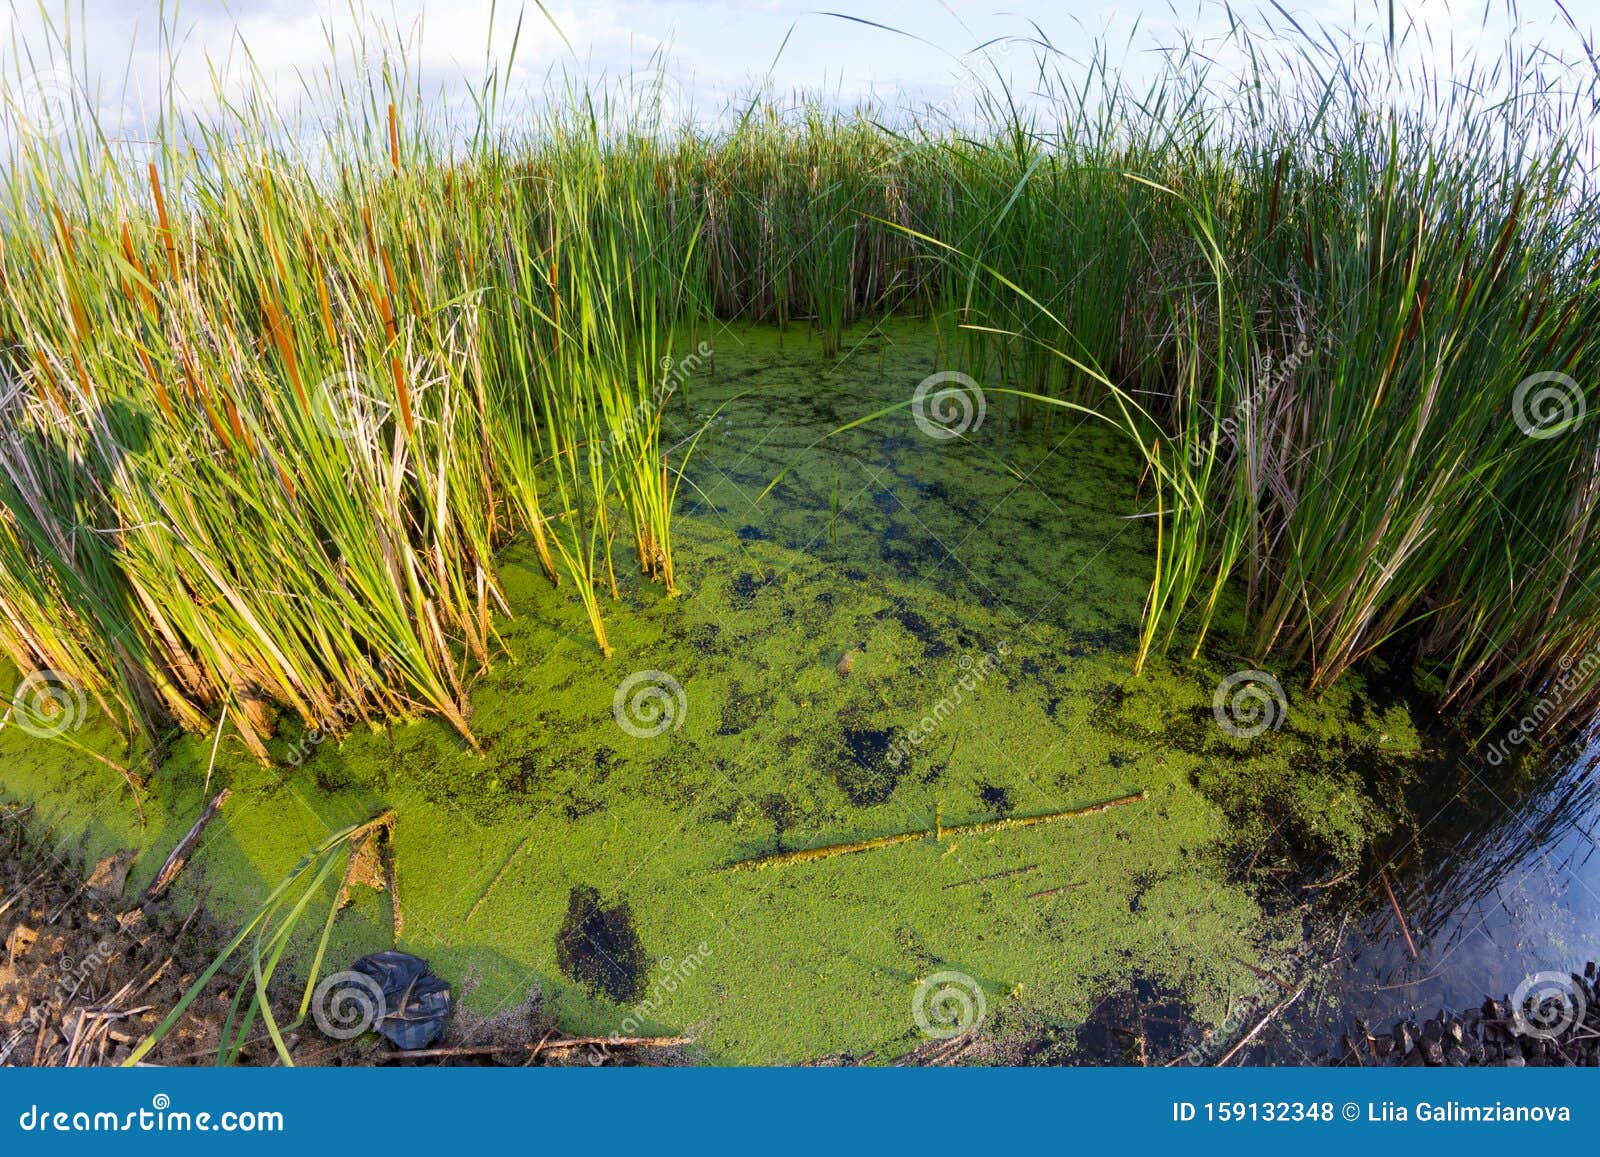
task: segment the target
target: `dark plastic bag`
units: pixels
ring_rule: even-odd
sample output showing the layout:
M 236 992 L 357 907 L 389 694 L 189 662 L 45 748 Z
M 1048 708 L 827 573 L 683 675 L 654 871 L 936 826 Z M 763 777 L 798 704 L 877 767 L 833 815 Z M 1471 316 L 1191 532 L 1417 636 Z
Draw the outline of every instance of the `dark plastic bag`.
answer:
M 452 1006 L 450 984 L 432 973 L 427 961 L 410 954 L 396 951 L 386 951 L 362 957 L 351 968 L 369 977 L 383 990 L 384 1014 L 372 1027 L 402 1050 L 425 1049 L 440 1037 Z

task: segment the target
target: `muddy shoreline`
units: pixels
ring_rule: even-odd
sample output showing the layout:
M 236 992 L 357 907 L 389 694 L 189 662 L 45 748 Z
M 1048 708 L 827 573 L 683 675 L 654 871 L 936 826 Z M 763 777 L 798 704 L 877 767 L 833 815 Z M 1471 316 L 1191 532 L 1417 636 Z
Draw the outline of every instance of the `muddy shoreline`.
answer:
M 0 809 L 0 1066 L 107 1067 L 125 1064 L 135 1046 L 168 1015 L 232 934 L 213 920 L 198 900 L 167 897 L 146 905 L 124 895 L 126 862 L 99 863 L 85 878 L 31 821 L 29 807 Z M 689 1063 L 681 1047 L 614 1046 L 604 1041 L 588 1043 L 562 1032 L 535 988 L 523 1003 L 488 1019 L 461 1008 L 429 1056 L 409 1056 L 393 1049 L 371 1032 L 347 1041 L 327 1038 L 309 1024 L 287 1034 L 286 1042 L 297 1066 L 332 1066 L 536 1064 L 546 1066 L 654 1065 Z M 245 979 L 224 970 L 143 1063 L 164 1066 L 213 1065 L 235 988 Z M 280 1063 L 271 1043 L 264 1036 L 245 1045 L 238 1062 L 245 1067 Z M 286 985 L 274 1007 L 282 1025 L 294 1023 L 298 990 Z

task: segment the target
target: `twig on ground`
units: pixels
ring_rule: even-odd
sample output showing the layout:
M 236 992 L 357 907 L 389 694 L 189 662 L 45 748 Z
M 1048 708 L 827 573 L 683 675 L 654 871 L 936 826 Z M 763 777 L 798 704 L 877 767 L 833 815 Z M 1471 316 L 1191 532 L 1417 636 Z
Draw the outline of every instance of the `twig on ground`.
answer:
M 223 788 L 203 810 L 193 825 L 169 855 L 142 896 L 141 903 L 148 904 L 159 898 L 171 885 L 181 872 L 208 825 L 216 816 L 231 794 L 230 788 Z

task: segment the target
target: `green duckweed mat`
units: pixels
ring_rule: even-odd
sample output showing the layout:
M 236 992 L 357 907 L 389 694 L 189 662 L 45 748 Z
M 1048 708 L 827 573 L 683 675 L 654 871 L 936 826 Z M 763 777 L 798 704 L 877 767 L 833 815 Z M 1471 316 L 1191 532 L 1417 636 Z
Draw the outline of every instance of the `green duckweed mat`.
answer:
M 706 1062 L 787 1063 L 841 1053 L 889 1058 L 920 1045 L 918 984 L 944 971 L 965 974 L 998 1030 L 1067 1038 L 1107 994 L 1137 980 L 1182 994 L 1200 1024 L 1223 1020 L 1238 993 L 1261 986 L 1245 966 L 1299 943 L 1304 916 L 1239 880 L 1240 851 L 1289 829 L 1305 854 L 1347 864 L 1392 822 L 1375 784 L 1401 776 L 1418 743 L 1408 712 L 1351 682 L 1312 702 L 1286 671 L 1279 727 L 1242 739 L 1217 726 L 1212 695 L 1246 660 L 1154 661 L 1135 679 L 1130 666 L 1156 539 L 1131 448 L 1103 424 L 1011 412 L 992 397 L 983 423 L 959 438 L 933 438 L 904 410 L 814 445 L 827 432 L 897 401 L 949 362 L 932 327 L 900 321 L 850 332 L 836 361 L 802 331 L 717 326 L 685 339 L 712 347 L 668 404 L 666 442 L 688 439 L 709 420 L 689 465 L 675 530 L 679 598 L 621 573 L 622 601 L 607 608 L 614 659 L 601 660 L 570 589 L 551 587 L 525 548 L 506 551 L 501 580 L 514 614 L 499 622 L 506 651 L 471 689 L 477 755 L 443 724 L 425 720 L 321 742 L 286 724 L 266 768 L 224 738 L 211 781 L 234 793 L 180 882 L 224 923 L 242 917 L 328 831 L 393 807 L 404 948 L 423 955 L 482 1014 L 521 1003 L 535 986 L 569 1032 L 688 1033 Z M 88 863 L 122 846 L 141 852 L 131 888 L 148 879 L 200 810 L 212 736 L 179 737 L 151 774 L 142 829 L 118 774 L 66 746 L 7 730 L 0 732 L 0 794 L 31 803 L 59 846 Z M 737 860 L 936 827 L 1075 809 L 1142 790 L 1145 801 L 1066 821 L 916 842 L 761 871 L 729 871 Z M 389 946 L 389 901 L 364 889 L 336 925 L 336 961 Z M 92 717 L 73 740 L 127 759 L 110 724 Z

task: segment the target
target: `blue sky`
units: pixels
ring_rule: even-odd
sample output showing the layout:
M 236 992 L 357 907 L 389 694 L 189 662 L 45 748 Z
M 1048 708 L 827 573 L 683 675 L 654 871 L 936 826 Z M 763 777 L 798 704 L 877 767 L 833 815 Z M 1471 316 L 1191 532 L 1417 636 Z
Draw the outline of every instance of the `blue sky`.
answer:
M 1157 49 L 1190 34 L 1203 45 L 1220 45 L 1227 19 L 1219 3 L 1144 1 L 1110 4 L 1013 0 L 1009 3 L 849 0 L 665 3 L 619 0 L 603 4 L 549 3 L 562 36 L 529 4 L 518 55 L 517 80 L 535 92 L 555 69 L 580 77 L 622 78 L 664 52 L 672 81 L 698 114 L 720 107 L 729 95 L 767 78 L 780 96 L 801 89 L 847 103 L 866 96 L 888 103 L 949 100 L 960 93 L 962 59 L 988 40 L 990 57 L 1027 87 L 1033 50 L 1011 38 L 1035 39 L 1037 26 L 1060 52 L 1056 60 L 1070 76 L 1095 36 L 1113 45 L 1113 56 L 1135 77 L 1154 72 Z M 365 19 L 403 30 L 431 86 L 445 86 L 482 70 L 486 44 L 501 56 L 508 51 L 518 0 L 501 0 L 493 29 L 491 0 L 394 0 L 353 11 L 347 0 L 235 0 L 230 4 L 197 2 L 177 6 L 175 24 L 182 32 L 176 77 L 195 107 L 208 103 L 213 68 L 239 85 L 244 73 L 243 42 L 273 90 L 284 99 L 299 91 L 299 73 L 317 69 L 326 58 L 325 25 L 341 40 Z M 1408 48 L 1443 69 L 1468 51 L 1496 52 L 1517 34 L 1575 56 L 1583 50 L 1552 1 L 1448 3 L 1443 0 L 1396 0 L 1417 29 Z M 84 23 L 69 22 L 101 105 L 147 107 L 164 71 L 158 35 L 161 4 L 145 0 L 81 0 Z M 1378 34 L 1384 10 L 1373 0 L 1292 4 L 1283 6 L 1303 24 Z M 32 0 L 18 0 L 11 16 L 13 32 L 39 44 L 41 22 Z M 912 31 L 914 39 L 825 14 L 829 5 L 848 15 Z M 1234 63 L 1223 51 L 1218 67 Z M 1250 13 L 1251 0 L 1235 8 Z

